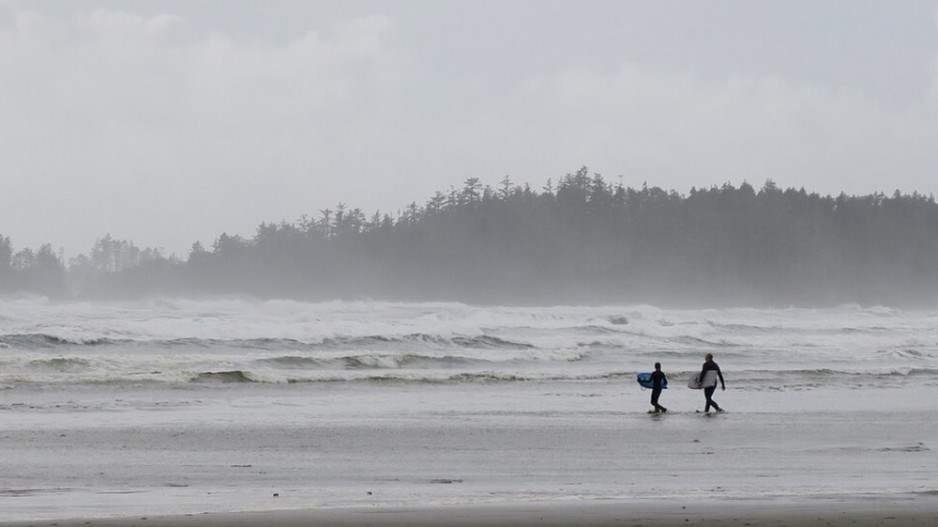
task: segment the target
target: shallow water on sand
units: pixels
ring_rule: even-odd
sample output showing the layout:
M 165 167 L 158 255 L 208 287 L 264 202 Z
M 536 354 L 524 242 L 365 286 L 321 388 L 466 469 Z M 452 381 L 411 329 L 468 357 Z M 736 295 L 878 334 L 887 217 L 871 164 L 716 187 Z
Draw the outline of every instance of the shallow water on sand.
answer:
M 934 499 L 938 460 L 933 439 L 938 436 L 937 412 L 924 408 L 862 410 L 771 408 L 771 397 L 751 397 L 742 392 L 720 392 L 730 412 L 709 417 L 693 412 L 694 398 L 672 396 L 668 415 L 648 416 L 634 389 L 612 381 L 588 383 L 536 383 L 523 386 L 388 386 L 364 391 L 349 386 L 281 386 L 145 393 L 146 403 L 123 391 L 64 399 L 41 392 L 3 412 L 3 488 L 0 492 L 5 519 L 25 519 L 371 505 L 451 504 L 524 500 L 583 499 L 765 498 L 881 495 Z M 902 393 L 877 400 L 900 400 Z M 923 390 L 915 396 L 936 396 Z

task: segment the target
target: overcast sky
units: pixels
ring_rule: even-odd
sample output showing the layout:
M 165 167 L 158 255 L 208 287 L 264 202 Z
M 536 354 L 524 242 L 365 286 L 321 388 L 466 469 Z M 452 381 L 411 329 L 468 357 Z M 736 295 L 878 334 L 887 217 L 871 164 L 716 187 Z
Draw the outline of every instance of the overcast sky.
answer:
M 824 194 L 909 191 L 938 194 L 938 1 L 507 1 L 111 1 L 0 1 L 0 230 L 18 248 L 50 243 L 73 257 L 105 234 L 184 255 L 196 239 L 208 245 L 222 232 L 252 236 L 261 221 L 295 220 L 341 202 L 368 212 L 392 212 L 477 176 L 494 187 L 505 175 L 536 187 L 584 165 L 612 180 L 639 187 L 643 182 L 686 193 L 690 188 L 748 181 L 758 188 L 767 180 Z

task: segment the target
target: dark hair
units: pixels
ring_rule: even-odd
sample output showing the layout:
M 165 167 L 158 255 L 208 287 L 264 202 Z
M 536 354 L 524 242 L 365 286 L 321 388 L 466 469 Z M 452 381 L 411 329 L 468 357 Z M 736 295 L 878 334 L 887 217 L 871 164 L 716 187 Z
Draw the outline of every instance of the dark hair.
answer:
M 661 366 L 660 362 L 656 362 L 654 365 L 654 366 L 656 369 L 660 369 L 661 367 Z

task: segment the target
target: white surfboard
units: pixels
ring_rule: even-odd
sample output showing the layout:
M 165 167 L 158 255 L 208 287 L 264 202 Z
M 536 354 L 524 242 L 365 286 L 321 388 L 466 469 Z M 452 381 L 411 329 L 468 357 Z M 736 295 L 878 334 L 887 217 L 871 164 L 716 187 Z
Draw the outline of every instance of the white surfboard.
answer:
M 702 380 L 699 372 L 688 380 L 688 387 L 695 389 L 700 389 L 717 386 L 718 378 L 717 372 L 714 370 L 707 370 L 704 375 Z

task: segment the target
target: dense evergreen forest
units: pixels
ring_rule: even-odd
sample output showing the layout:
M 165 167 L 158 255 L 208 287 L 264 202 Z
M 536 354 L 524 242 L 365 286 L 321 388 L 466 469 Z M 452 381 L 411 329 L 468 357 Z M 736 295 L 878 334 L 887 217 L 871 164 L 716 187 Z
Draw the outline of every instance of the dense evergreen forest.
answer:
M 747 183 L 691 190 L 687 195 L 646 185 L 638 189 L 613 184 L 584 168 L 538 190 L 512 183 L 508 176 L 493 188 L 474 178 L 446 193 L 438 192 L 423 205 L 415 203 L 394 215 L 366 213 L 343 204 L 295 222 L 261 223 L 253 237 L 221 234 L 209 249 L 196 242 L 185 259 L 106 236 L 95 243 L 90 253 L 63 262 L 50 245 L 15 251 L 9 237 L 0 236 L 0 293 L 27 291 L 59 298 L 119 298 L 167 295 L 242 295 L 320 300 L 340 299 L 433 300 L 515 304 L 578 303 L 646 303 L 673 306 L 876 304 L 931 307 L 938 298 L 938 208 L 932 196 L 902 194 L 830 197 L 793 189 L 782 190 L 769 180 L 759 191 Z

